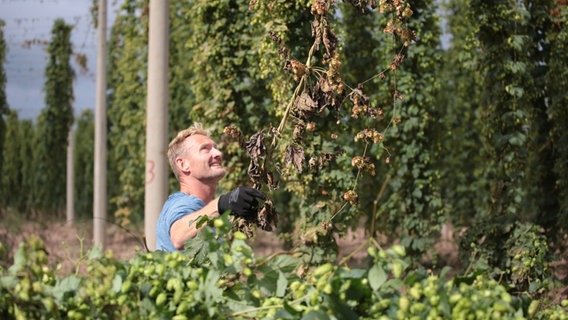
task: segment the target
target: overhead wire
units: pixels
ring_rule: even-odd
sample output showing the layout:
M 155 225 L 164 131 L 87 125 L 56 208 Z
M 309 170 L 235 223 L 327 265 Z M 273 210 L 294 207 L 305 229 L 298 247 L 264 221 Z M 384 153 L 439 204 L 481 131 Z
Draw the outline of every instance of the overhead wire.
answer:
M 59 18 L 63 19 L 66 23 L 73 26 L 72 39 L 75 54 L 81 54 L 87 56 L 87 72 L 82 72 L 74 58 L 71 62 L 76 70 L 76 81 L 87 81 L 94 84 L 94 74 L 90 70 L 95 68 L 91 66 L 95 59 L 91 59 L 96 53 L 96 37 L 93 31 L 93 27 L 90 22 L 91 18 L 88 9 L 88 2 L 86 14 L 65 14 L 65 10 L 60 10 L 57 15 L 46 16 L 44 12 L 49 12 L 50 6 L 62 6 L 68 3 L 76 4 L 76 0 L 43 0 L 39 2 L 31 0 L 0 0 L 0 20 L 4 21 L 3 29 L 7 50 L 3 67 L 6 71 L 7 81 L 7 91 L 12 90 L 17 91 L 11 82 L 24 84 L 25 90 L 42 93 L 43 89 L 43 75 L 48 56 L 45 48 L 50 40 L 53 23 Z M 26 100 L 13 108 L 19 110 L 38 109 L 37 102 L 43 105 L 43 95 L 38 98 L 18 97 L 18 101 Z M 10 9 L 16 6 L 38 5 L 39 11 L 14 9 L 18 13 L 12 13 Z M 6 92 L 10 101 L 11 93 Z M 76 83 L 76 87 L 82 86 Z M 28 106 L 30 102 L 35 104 Z M 41 9 L 46 6 L 46 10 Z

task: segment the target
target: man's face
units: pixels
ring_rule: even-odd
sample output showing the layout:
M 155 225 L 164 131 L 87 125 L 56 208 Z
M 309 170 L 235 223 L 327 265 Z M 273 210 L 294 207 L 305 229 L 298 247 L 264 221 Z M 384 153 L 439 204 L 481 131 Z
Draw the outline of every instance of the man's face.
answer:
M 184 157 L 188 162 L 189 166 L 190 176 L 195 179 L 208 182 L 216 182 L 225 176 L 226 172 L 222 164 L 222 152 L 217 149 L 216 145 L 212 139 L 204 135 L 196 134 L 187 138 L 186 142 L 187 150 Z

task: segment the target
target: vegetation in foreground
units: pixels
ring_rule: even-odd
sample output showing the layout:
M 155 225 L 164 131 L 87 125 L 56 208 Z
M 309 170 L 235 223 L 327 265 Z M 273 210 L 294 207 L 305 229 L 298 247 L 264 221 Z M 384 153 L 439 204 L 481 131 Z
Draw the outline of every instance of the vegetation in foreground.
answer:
M 337 265 L 330 262 L 315 266 L 306 263 L 312 253 L 301 251 L 278 252 L 265 257 L 255 257 L 245 235 L 239 231 L 232 231 L 231 221 L 225 216 L 210 222 L 194 241 L 189 242 L 185 252 L 166 253 L 162 252 L 140 253 L 128 261 L 121 262 L 95 248 L 77 266 L 77 272 L 67 276 L 56 276 L 53 266 L 48 265 L 44 245 L 39 239 L 33 237 L 22 243 L 15 255 L 13 265 L 0 271 L 0 315 L 4 319 L 152 319 L 160 318 L 175 319 L 568 319 L 568 299 L 554 305 L 545 295 L 539 294 L 549 284 L 517 292 L 515 285 L 494 279 L 485 269 L 470 270 L 462 275 L 448 276 L 448 269 L 434 271 L 421 268 L 413 269 L 403 246 L 397 245 L 382 249 L 374 240 L 367 249 L 368 257 L 366 267 L 351 268 L 343 264 Z

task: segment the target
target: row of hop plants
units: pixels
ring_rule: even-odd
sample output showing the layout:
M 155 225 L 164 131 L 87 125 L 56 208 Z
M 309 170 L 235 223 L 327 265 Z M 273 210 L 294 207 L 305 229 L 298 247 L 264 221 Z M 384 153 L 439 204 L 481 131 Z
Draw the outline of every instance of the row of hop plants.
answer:
M 90 250 L 76 267 L 76 272 L 69 275 L 58 275 L 57 268 L 48 263 L 48 253 L 41 239 L 32 237 L 21 243 L 14 256 L 13 264 L 8 268 L 0 267 L 0 318 L 6 319 L 195 319 L 568 319 L 568 299 L 556 305 L 542 296 L 511 292 L 509 284 L 500 282 L 484 272 L 471 272 L 466 276 L 450 275 L 450 268 L 436 272 L 423 268 L 413 268 L 403 246 L 397 245 L 385 248 L 373 241 L 369 242 L 366 267 L 354 268 L 329 262 L 312 266 L 305 264 L 303 259 L 310 252 L 296 251 L 276 252 L 265 257 L 256 257 L 247 242 L 247 236 L 239 231 L 234 231 L 227 216 L 207 222 L 208 226 L 181 252 L 139 252 L 129 261 L 117 261 L 110 252 L 104 253 L 96 248 Z

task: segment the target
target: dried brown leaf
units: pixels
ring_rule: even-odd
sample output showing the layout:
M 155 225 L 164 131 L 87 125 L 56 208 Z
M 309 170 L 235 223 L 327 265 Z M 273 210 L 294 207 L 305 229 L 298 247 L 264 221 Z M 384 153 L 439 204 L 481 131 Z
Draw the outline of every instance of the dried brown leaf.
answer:
M 265 137 L 261 131 L 257 133 L 252 135 L 248 142 L 246 144 L 246 150 L 249 155 L 253 161 L 258 162 L 265 156 L 266 152 L 266 147 L 264 143 Z
M 301 147 L 293 145 L 289 145 L 286 149 L 285 154 L 285 161 L 286 165 L 288 165 L 292 164 L 300 174 L 302 172 L 303 168 L 303 162 L 305 158 L 304 150 Z
M 312 31 L 312 35 L 314 38 L 314 47 L 318 50 L 321 43 L 322 37 L 322 33 L 320 25 L 321 25 L 319 20 L 316 17 L 311 24 Z
M 318 103 L 315 102 L 307 91 L 304 91 L 297 99 L 295 103 L 297 113 L 300 118 L 307 119 L 315 115 L 319 112 Z
M 265 138 L 263 133 L 259 132 L 251 136 L 251 137 L 245 146 L 246 150 L 249 155 L 251 159 L 248 170 L 248 174 L 250 179 L 255 185 L 259 185 L 262 177 L 262 173 L 261 164 L 266 154 L 266 147 L 264 143 Z
M 269 171 L 267 172 L 266 173 L 266 181 L 268 185 L 271 190 L 275 190 L 279 189 L 279 180 L 275 178 L 273 173 Z
M 262 230 L 267 231 L 271 231 L 277 227 L 278 217 L 276 212 L 273 206 L 272 200 L 268 199 L 264 203 L 263 207 L 258 214 L 257 219 L 257 224 Z
M 323 32 L 323 42 L 326 49 L 327 53 L 330 57 L 333 56 L 333 52 L 334 53 L 337 46 L 338 40 L 334 33 L 330 29 L 326 27 Z
M 302 141 L 302 136 L 305 131 L 306 127 L 306 125 L 302 123 L 297 123 L 294 128 L 293 134 L 293 138 L 294 142 L 299 143 Z

